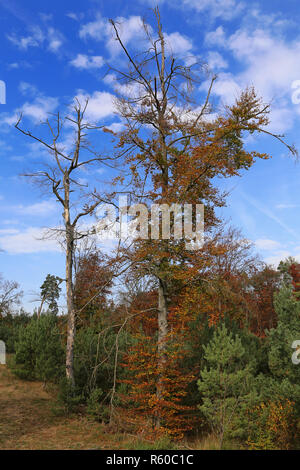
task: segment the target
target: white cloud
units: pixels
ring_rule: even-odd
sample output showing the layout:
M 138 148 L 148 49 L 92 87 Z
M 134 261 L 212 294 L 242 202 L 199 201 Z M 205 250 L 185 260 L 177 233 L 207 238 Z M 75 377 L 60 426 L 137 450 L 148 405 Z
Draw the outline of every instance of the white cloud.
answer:
M 219 17 L 223 19 L 227 20 L 231 19 L 240 13 L 243 7 L 243 3 L 236 0 L 183 0 L 182 5 L 183 6 L 192 8 L 199 12 L 207 11 L 215 18 Z
M 106 127 L 111 130 L 112 130 L 112 131 L 117 133 L 122 131 L 123 129 L 124 131 L 125 125 L 121 122 L 114 122 L 116 123 L 112 123 L 112 124 Z
M 294 256 L 288 251 L 283 250 L 281 251 L 276 251 L 272 256 L 265 258 L 265 260 L 267 263 L 272 265 L 276 267 L 278 266 L 280 262 L 290 256 Z M 295 256 L 296 259 L 300 260 L 300 258 L 299 256 Z
M 234 89 L 243 89 L 248 86 L 254 86 L 258 94 L 266 103 L 272 103 L 270 118 L 271 123 L 267 130 L 281 134 L 292 128 L 297 117 L 297 113 L 300 114 L 300 109 L 292 105 L 291 99 L 292 91 L 291 86 L 293 81 L 300 78 L 300 63 L 298 59 L 300 52 L 300 40 L 291 41 L 284 38 L 281 23 L 272 17 L 268 23 L 262 27 L 261 22 L 257 17 L 256 28 L 248 24 L 227 37 L 222 26 L 206 34 L 206 44 L 218 46 L 225 49 L 227 53 L 231 52 L 233 56 L 239 63 L 239 68 L 243 70 L 235 75 L 221 74 L 212 92 L 221 97 L 226 102 L 232 102 Z
M 38 47 L 42 44 L 45 39 L 45 36 L 43 32 L 39 27 L 35 26 L 30 28 L 30 33 L 28 36 L 18 37 L 15 33 L 6 36 L 8 40 L 14 44 L 17 47 L 22 50 L 26 50 L 30 47 Z
M 39 13 L 39 15 L 42 20 L 42 21 L 47 22 L 51 21 L 53 18 L 53 14 Z
M 115 22 L 118 26 L 119 33 L 123 43 L 125 46 L 134 41 L 135 47 L 137 48 L 141 47 L 143 48 L 146 43 L 144 31 L 143 26 L 143 19 L 139 16 L 130 16 L 129 18 L 119 17 L 115 19 Z M 112 55 L 116 55 L 121 52 L 121 47 L 115 39 L 115 35 L 111 25 L 110 26 L 109 22 L 107 27 L 106 32 L 108 38 L 106 44 L 108 49 Z M 151 27 L 148 25 L 149 31 L 151 31 Z
M 22 60 L 19 62 L 13 62 L 8 64 L 7 67 L 10 70 L 22 68 L 32 68 L 32 63 L 31 65 L 28 61 Z
M 83 39 L 91 38 L 98 41 L 104 41 L 109 52 L 112 56 L 116 56 L 122 51 L 120 44 L 115 38 L 115 33 L 112 26 L 107 19 L 98 14 L 95 20 L 81 26 L 79 33 L 79 36 Z M 117 17 L 114 21 L 117 26 L 120 37 L 124 45 L 127 46 L 131 44 L 136 48 L 145 48 L 149 45 L 145 34 L 143 21 L 140 16 L 131 16 L 127 18 L 123 17 Z M 165 32 L 164 34 L 166 43 L 166 48 L 169 53 L 186 57 L 187 53 L 191 53 L 193 46 L 192 42 L 188 37 L 184 36 L 178 32 L 173 32 L 169 34 Z M 147 24 L 148 31 L 152 33 L 152 27 Z
M 234 53 L 236 57 L 240 58 L 244 58 L 251 62 L 253 54 L 264 54 L 270 50 L 270 48 L 274 47 L 274 39 L 270 37 L 267 31 L 261 29 L 257 29 L 250 32 L 246 30 L 240 29 L 230 36 L 230 37 L 226 43 Z
M 102 56 L 90 56 L 82 54 L 78 54 L 74 60 L 70 61 L 70 65 L 80 69 L 95 69 L 103 67 L 104 61 Z
M 81 13 L 70 12 L 66 14 L 66 16 L 74 20 L 75 21 L 79 21 L 85 16 L 83 15 L 85 14 Z
M 83 39 L 90 38 L 101 41 L 106 37 L 107 33 L 107 20 L 103 19 L 101 15 L 98 14 L 96 17 L 96 20 L 92 21 L 81 26 L 79 33 L 79 36 Z
M 58 99 L 50 97 L 43 97 L 45 96 L 36 98 L 35 102 L 31 103 L 25 103 L 22 107 L 22 111 L 23 115 L 35 121 L 41 121 L 46 120 L 50 112 L 53 112 L 56 108 L 58 104 Z
M 101 168 L 94 170 L 96 174 L 97 172 L 99 175 L 103 175 L 101 174 L 105 173 L 106 169 L 104 168 Z
M 222 26 L 220 26 L 214 31 L 208 32 L 205 37 L 205 40 L 208 45 L 216 45 L 223 46 L 226 39 L 225 31 L 224 30 Z
M 48 50 L 56 54 L 64 42 L 64 37 L 62 33 L 53 27 L 49 27 L 45 29 L 41 29 L 39 26 L 29 27 L 29 34 L 26 36 L 19 36 L 14 33 L 6 36 L 9 41 L 21 50 L 26 50 L 31 47 L 42 47 L 45 43 L 48 49 Z
M 215 82 L 212 91 L 212 93 L 216 95 L 221 99 L 222 103 L 229 105 L 234 103 L 235 99 L 240 95 L 241 91 L 241 87 L 233 75 L 230 73 L 221 72 L 223 73 L 218 74 L 217 80 Z M 204 90 L 207 91 L 210 84 L 210 82 L 206 81 L 201 85 L 200 90 Z
M 258 249 L 265 250 L 271 250 L 278 249 L 281 245 L 280 243 L 274 240 L 268 239 L 259 239 L 255 241 L 255 244 Z
M 20 64 L 16 62 L 12 63 L 11 62 L 8 66 L 9 69 L 18 69 L 20 66 Z
M 300 42 L 296 41 L 292 42 L 286 42 L 280 37 L 275 36 L 271 31 L 266 31 L 261 29 L 257 29 L 253 31 L 239 30 L 228 38 L 226 44 L 237 59 L 244 62 L 246 66 L 245 71 L 240 74 L 240 78 L 244 83 L 251 82 L 263 96 L 266 100 L 290 95 L 292 81 L 299 78 L 300 74 L 300 64 L 298 60 L 300 52 Z
M 51 27 L 48 30 L 47 39 L 48 37 L 48 48 L 51 52 L 55 53 L 59 52 L 58 51 L 61 47 L 64 41 L 64 36 L 57 30 Z
M 44 235 L 44 229 L 39 228 L 35 227 L 30 227 L 22 231 L 20 230 L 10 230 L 9 233 L 0 233 L 0 248 L 9 253 L 10 254 L 16 254 L 42 252 L 55 252 L 62 251 L 57 241 L 53 240 L 46 239 L 42 239 Z
M 79 33 L 79 36 L 83 39 L 91 38 L 98 41 L 104 41 L 108 50 L 112 56 L 118 55 L 121 51 L 121 47 L 115 39 L 115 35 L 112 26 L 107 19 L 98 14 L 95 20 L 81 26 Z M 118 17 L 114 20 L 117 25 L 120 36 L 124 45 L 128 45 L 131 41 L 137 47 L 143 47 L 146 43 L 143 27 L 143 19 L 139 16 L 131 16 L 128 18 Z M 173 37 L 174 42 L 177 38 L 177 46 L 179 46 L 178 41 L 179 37 Z M 149 26 L 149 31 L 151 31 L 151 27 Z
M 46 216 L 50 214 L 48 213 L 52 213 L 57 209 L 57 205 L 54 202 L 50 201 L 43 201 L 34 204 L 25 206 L 26 205 L 21 205 L 10 208 L 14 211 L 18 212 L 19 214 L 33 216 Z
M 27 82 L 21 81 L 18 88 L 23 95 L 29 95 L 33 96 L 38 94 L 38 90 L 36 86 L 31 84 Z
M 208 55 L 208 59 L 207 61 L 208 65 L 213 72 L 217 70 L 226 68 L 228 67 L 228 63 L 226 61 L 221 55 L 219 52 L 215 51 L 209 51 Z
M 170 34 L 165 33 L 165 40 L 168 48 L 170 52 L 176 54 L 174 55 L 180 56 L 185 55 L 190 52 L 193 47 L 192 41 L 188 38 L 187 37 L 182 35 L 178 32 L 174 32 Z
M 54 111 L 58 104 L 58 99 L 50 97 L 38 97 L 34 103 L 27 103 L 22 107 L 23 115 L 28 117 L 35 121 L 40 120 L 44 120 L 48 117 L 49 113 Z
M 4 140 L 0 140 L 0 152 L 3 153 L 5 152 L 6 153 L 13 150 L 13 147 L 10 145 Z
M 171 7 L 176 7 L 182 9 L 191 9 L 196 11 L 200 13 L 207 12 L 213 19 L 220 18 L 224 20 L 230 20 L 232 19 L 241 13 L 244 7 L 244 3 L 237 0 L 140 0 L 144 3 L 146 1 L 149 5 L 155 6 L 158 4 L 169 3 Z
M 15 125 L 21 114 L 25 118 L 31 119 L 34 123 L 38 123 L 45 120 L 49 117 L 49 113 L 53 113 L 56 109 L 58 105 L 58 98 L 46 96 L 36 91 L 37 95 L 34 100 L 25 102 L 21 107 L 16 109 L 12 114 L 4 113 L 2 114 L 0 122 L 9 126 Z M 29 89 L 33 92 L 33 87 Z M 26 85 L 24 89 L 26 89 Z
M 84 103 L 87 99 L 89 100 L 85 115 L 86 120 L 92 123 L 96 123 L 100 120 L 104 118 L 112 116 L 115 114 L 114 107 L 114 97 L 111 93 L 105 92 L 96 91 L 91 95 L 90 95 L 83 91 L 79 91 L 76 97 L 80 103 Z
M 143 87 L 139 84 L 137 82 L 121 83 L 117 78 L 115 74 L 107 74 L 102 81 L 114 89 L 113 90 L 121 94 L 122 95 L 129 97 L 139 96 L 143 91 Z
M 278 105 L 271 108 L 270 119 L 270 123 L 267 128 L 267 130 L 275 134 L 282 134 L 293 127 L 295 119 L 295 115 L 294 110 L 290 107 L 284 106 L 280 107 L 280 102 Z

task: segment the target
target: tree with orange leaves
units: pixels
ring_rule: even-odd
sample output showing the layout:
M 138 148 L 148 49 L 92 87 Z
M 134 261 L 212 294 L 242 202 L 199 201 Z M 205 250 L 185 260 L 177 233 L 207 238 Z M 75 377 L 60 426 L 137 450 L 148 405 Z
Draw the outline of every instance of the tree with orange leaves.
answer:
M 105 258 L 98 250 L 93 250 L 78 257 L 76 265 L 77 264 L 74 287 L 74 293 L 77 321 L 79 321 L 79 325 L 89 323 L 93 319 L 99 320 L 99 316 L 105 311 L 106 306 L 106 299 L 110 291 L 112 284 L 112 275 Z
M 117 89 L 126 90 L 119 97 L 117 103 L 118 110 L 127 125 L 119 137 L 119 147 L 123 150 L 131 169 L 134 188 L 131 198 L 149 205 L 158 204 L 205 204 L 205 226 L 207 233 L 219 222 L 214 209 L 225 205 L 225 197 L 212 182 L 217 177 L 231 177 L 252 166 L 256 158 L 267 159 L 269 154 L 245 150 L 244 138 L 247 134 L 260 133 L 271 134 L 267 129 L 269 106 L 262 103 L 252 88 L 246 89 L 233 105 L 216 114 L 212 114 L 210 96 L 216 77 L 211 76 L 207 93 L 201 105 L 193 92 L 197 89 L 200 81 L 206 79 L 205 67 L 187 66 L 172 55 L 162 28 L 159 10 L 155 8 L 155 13 L 157 37 L 152 37 L 151 28 L 144 24 L 145 39 L 150 45 L 144 55 L 134 56 L 122 40 L 118 27 L 115 22 L 111 20 L 115 36 L 128 62 L 128 69 L 114 71 L 123 85 Z M 166 390 L 165 380 L 168 367 L 168 339 L 170 335 L 170 316 L 173 295 L 199 277 L 199 273 L 210 266 L 210 256 L 201 250 L 187 251 L 184 241 L 172 238 L 174 226 L 171 221 L 171 239 L 139 240 L 127 254 L 139 269 L 141 275 L 149 276 L 155 279 L 158 296 L 157 319 L 158 331 L 155 360 L 157 369 L 156 396 L 158 402 L 163 401 Z M 158 427 L 163 424 L 159 412 L 155 421 Z M 275 138 L 284 143 L 281 136 L 272 134 Z M 293 147 L 288 148 L 295 154 Z

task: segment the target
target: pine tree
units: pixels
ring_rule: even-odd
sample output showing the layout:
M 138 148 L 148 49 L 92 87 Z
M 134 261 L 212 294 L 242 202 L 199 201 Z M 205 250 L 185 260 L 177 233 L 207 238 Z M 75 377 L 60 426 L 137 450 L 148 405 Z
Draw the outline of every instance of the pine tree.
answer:
M 300 413 L 300 365 L 292 362 L 292 356 L 296 349 L 292 349 L 294 341 L 300 340 L 300 302 L 293 295 L 291 288 L 283 287 L 275 296 L 274 304 L 278 319 L 278 323 L 276 328 L 271 330 L 268 334 L 269 344 L 269 351 L 268 358 L 270 370 L 273 376 L 281 385 L 281 389 L 289 393 L 287 397 L 295 402 L 299 413 Z
M 64 350 L 61 340 L 61 336 L 57 324 L 57 318 L 51 314 L 43 314 L 39 319 L 35 315 L 26 327 L 20 329 L 18 338 L 15 346 L 16 352 L 15 359 L 15 363 L 13 367 L 14 372 L 22 379 L 50 381 L 58 381 L 63 374 Z
M 45 280 L 40 289 L 41 291 L 41 296 L 42 300 L 41 305 L 39 310 L 39 314 L 41 313 L 41 309 L 44 303 L 48 304 L 48 311 L 57 316 L 58 312 L 58 308 L 57 301 L 59 298 L 61 289 L 58 285 L 63 281 L 59 277 L 52 275 L 48 274 Z
M 245 356 L 246 352 L 238 335 L 234 337 L 232 333 L 228 331 L 225 325 L 218 327 L 214 333 L 212 340 L 203 348 L 205 352 L 204 357 L 206 361 L 207 365 L 200 373 L 201 377 L 198 381 L 198 388 L 202 395 L 202 403 L 199 407 L 218 439 L 221 449 L 224 439 L 244 437 L 245 429 L 246 411 L 256 402 L 257 396 L 255 389 L 254 368 L 255 365 L 253 361 L 245 365 Z

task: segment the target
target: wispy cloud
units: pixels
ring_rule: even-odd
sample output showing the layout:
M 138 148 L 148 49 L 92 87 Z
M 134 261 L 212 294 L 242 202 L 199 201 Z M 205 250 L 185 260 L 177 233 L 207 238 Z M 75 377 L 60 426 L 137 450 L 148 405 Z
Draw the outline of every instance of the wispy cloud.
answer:
M 164 4 L 168 4 L 173 7 L 186 10 L 191 10 L 195 12 L 202 13 L 207 13 L 211 19 L 215 19 L 219 18 L 226 21 L 231 20 L 237 16 L 242 12 L 245 7 L 245 3 L 241 1 L 237 0 L 139 0 L 143 3 L 146 3 L 153 6 Z
M 7 39 L 20 50 L 26 51 L 30 48 L 34 47 L 36 48 L 45 46 L 50 52 L 57 53 L 61 47 L 64 42 L 64 35 L 58 30 L 50 26 L 45 27 L 41 28 L 40 26 L 33 25 L 28 28 L 28 35 L 19 35 L 14 32 L 6 35 Z
M 20 91 L 24 94 L 30 94 L 32 99 L 31 101 L 26 101 L 23 105 L 16 109 L 15 109 L 13 113 L 2 113 L 0 117 L 0 121 L 3 125 L 14 126 L 21 114 L 25 118 L 29 119 L 35 123 L 38 123 L 47 119 L 50 113 L 52 113 L 57 109 L 59 102 L 58 98 L 54 97 L 47 96 L 37 90 L 36 86 L 21 81 L 20 87 Z
M 26 36 L 19 36 L 15 33 L 9 34 L 6 36 L 9 41 L 17 47 L 22 50 L 26 50 L 31 47 L 38 47 L 42 45 L 45 39 L 45 36 L 40 27 L 36 26 L 31 26 L 29 29 L 29 34 Z
M 52 213 L 56 211 L 57 207 L 57 206 L 54 202 L 50 201 L 44 201 L 29 205 L 20 205 L 11 207 L 10 209 L 12 212 L 16 212 L 20 214 L 20 215 L 24 215 L 34 217 L 47 216 Z
M 285 223 L 276 215 L 273 212 L 273 211 L 264 206 L 261 202 L 251 196 L 247 195 L 244 191 L 239 191 L 239 194 L 250 204 L 254 207 L 260 212 L 265 215 L 276 223 L 287 232 L 289 233 L 298 239 L 299 238 L 299 234 Z
M 282 250 L 280 251 L 276 251 L 273 255 L 266 258 L 265 259 L 265 260 L 267 263 L 276 267 L 279 265 L 280 261 L 282 261 L 289 257 L 289 256 L 293 256 L 291 252 L 286 250 Z M 300 256 L 298 255 L 294 256 L 296 259 L 300 260 Z
M 275 207 L 278 209 L 287 209 L 296 208 L 300 206 L 296 204 L 277 204 Z
M 255 242 L 256 247 L 259 249 L 263 250 L 267 250 L 267 251 L 276 249 L 280 248 L 281 244 L 278 242 L 274 240 L 268 239 L 257 239 Z
M 35 227 L 30 227 L 24 230 L 6 230 L 0 234 L 0 248 L 6 252 L 10 254 L 21 254 L 43 252 L 57 252 L 62 251 L 57 241 L 54 240 L 44 239 L 44 229 Z

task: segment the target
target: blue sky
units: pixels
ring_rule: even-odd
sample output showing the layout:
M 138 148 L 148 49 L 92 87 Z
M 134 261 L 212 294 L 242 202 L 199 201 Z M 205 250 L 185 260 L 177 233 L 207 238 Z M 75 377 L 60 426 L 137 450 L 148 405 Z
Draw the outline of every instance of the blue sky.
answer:
M 298 0 L 247 2 L 236 0 L 141 0 L 134 2 L 127 0 L 99 0 L 73 1 L 0 0 L 0 79 L 6 83 L 6 104 L 0 104 L 0 250 L 0 270 L 5 278 L 18 281 L 25 292 L 25 307 L 33 308 L 31 291 L 38 291 L 47 273 L 63 276 L 63 257 L 55 241 L 40 241 L 43 227 L 56 226 L 61 210 L 54 200 L 29 184 L 20 174 L 38 166 L 46 156 L 37 145 L 17 132 L 14 127 L 18 114 L 23 112 L 25 126 L 39 132 L 39 122 L 45 120 L 48 114 L 69 106 L 75 96 L 90 97 L 89 116 L 93 121 L 117 130 L 123 125 L 114 112 L 112 79 L 107 73 L 107 63 L 120 64 L 120 51 L 112 38 L 108 18 L 119 20 L 123 41 L 132 48 L 141 43 L 140 26 L 142 17 L 152 23 L 151 7 L 159 4 L 164 28 L 169 46 L 175 54 L 187 61 L 196 58 L 206 62 L 219 76 L 212 94 L 216 103 L 230 104 L 242 88 L 253 84 L 265 101 L 272 103 L 270 131 L 286 135 L 287 141 L 300 149 L 300 106 L 299 102 L 300 76 L 300 6 Z M 247 139 L 247 147 L 262 150 L 272 155 L 272 160 L 259 161 L 241 177 L 219 182 L 222 188 L 231 190 L 227 207 L 222 210 L 222 215 L 242 230 L 244 236 L 256 242 L 256 248 L 265 260 L 274 264 L 289 255 L 300 257 L 300 223 L 298 217 L 300 210 L 300 167 L 287 153 L 286 148 L 271 138 Z M 106 168 L 99 172 L 97 182 L 111 177 Z M 90 178 L 95 179 L 95 175 L 83 175 L 83 180 Z M 200 86 L 202 91 L 208 85 L 204 82 Z M 99 135 L 99 146 L 104 145 Z

